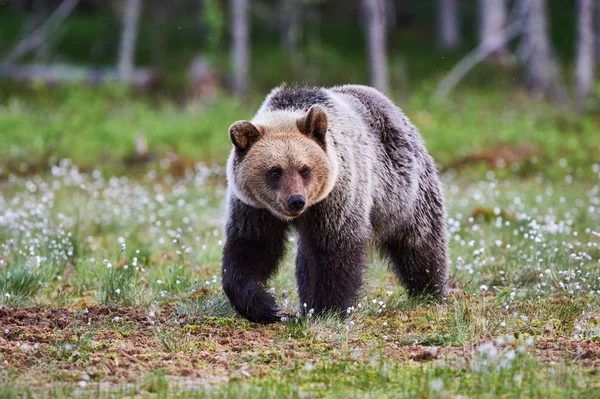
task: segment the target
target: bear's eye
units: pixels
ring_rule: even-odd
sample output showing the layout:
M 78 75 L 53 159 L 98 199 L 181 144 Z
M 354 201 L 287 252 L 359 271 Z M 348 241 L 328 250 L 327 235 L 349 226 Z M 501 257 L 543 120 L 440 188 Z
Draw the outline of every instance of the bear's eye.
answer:
M 280 168 L 273 168 L 268 171 L 268 175 L 269 177 L 277 179 L 281 177 L 283 173 L 282 169 Z
M 307 177 L 310 173 L 310 169 L 307 167 L 305 167 L 301 169 L 300 174 L 303 177 Z

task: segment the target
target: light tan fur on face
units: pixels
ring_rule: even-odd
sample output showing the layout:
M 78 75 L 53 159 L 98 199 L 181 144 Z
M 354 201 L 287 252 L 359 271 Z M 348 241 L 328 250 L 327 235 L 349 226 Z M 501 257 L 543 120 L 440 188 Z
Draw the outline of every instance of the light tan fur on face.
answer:
M 228 174 L 234 194 L 244 202 L 255 207 L 266 208 L 283 219 L 289 220 L 299 215 L 291 215 L 287 208 L 287 201 L 291 195 L 301 195 L 305 197 L 306 203 L 305 209 L 325 198 L 333 188 L 337 173 L 337 162 L 332 162 L 332 154 L 328 154 L 316 141 L 298 131 L 297 121 L 300 115 L 290 112 L 274 112 L 265 119 L 252 121 L 264 135 L 243 154 L 233 150 L 228 161 Z M 279 167 L 283 173 L 280 179 L 269 179 L 269 171 Z M 303 177 L 300 173 L 305 166 L 310 169 L 309 177 Z

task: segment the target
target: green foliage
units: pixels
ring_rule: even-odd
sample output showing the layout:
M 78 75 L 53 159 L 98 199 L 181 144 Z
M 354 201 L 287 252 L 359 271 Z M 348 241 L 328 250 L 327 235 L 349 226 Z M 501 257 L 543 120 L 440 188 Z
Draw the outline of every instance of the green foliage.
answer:
M 145 168 L 136 165 L 124 167 L 133 160 L 135 138 L 140 134 L 147 140 L 150 150 L 159 155 L 171 150 L 187 160 L 216 161 L 223 165 L 230 146 L 226 131 L 232 121 L 249 118 L 256 104 L 248 106 L 231 99 L 222 98 L 209 105 L 193 105 L 179 110 L 167 101 L 154 105 L 126 95 L 121 90 L 109 88 L 97 90 L 73 87 L 52 93 L 43 88 L 33 89 L 39 94 L 33 101 L 10 97 L 0 108 L 0 129 L 5 132 L 0 138 L 0 167 L 7 171 L 20 173 L 43 170 L 57 158 L 69 157 L 84 168 L 101 168 L 117 171 L 141 172 Z M 419 128 L 432 155 L 443 166 L 459 165 L 465 158 L 467 169 L 479 177 L 492 166 L 499 165 L 497 173 L 501 176 L 513 174 L 528 177 L 542 171 L 549 176 L 562 175 L 564 169 L 559 161 L 565 159 L 574 179 L 587 179 L 590 175 L 590 166 L 600 158 L 600 137 L 596 133 L 596 124 L 592 116 L 579 117 L 501 90 L 489 91 L 470 89 L 459 90 L 453 99 L 440 103 L 431 100 L 429 91 L 425 88 L 416 92 L 408 102 L 399 101 L 407 114 Z M 503 162 L 500 158 L 507 155 L 516 157 L 513 163 Z
M 162 370 L 157 370 L 156 372 L 150 373 L 144 377 L 141 384 L 141 388 L 152 394 L 159 395 L 156 397 L 168 397 L 168 382 L 166 379 L 166 373 Z
M 206 29 L 207 42 L 207 48 L 209 52 L 214 52 L 221 49 L 224 30 L 226 21 L 224 13 L 221 7 L 221 3 L 217 0 L 203 0 L 203 7 L 201 19 Z
M 8 133 L 0 136 L 0 150 L 3 167 L 14 165 L 14 169 L 19 170 L 21 163 L 29 163 L 32 169 L 47 167 L 51 157 L 58 158 L 68 157 L 78 164 L 95 167 L 104 163 L 119 164 L 133 154 L 135 137 L 142 134 L 151 149 L 171 150 L 191 159 L 220 159 L 229 148 L 227 129 L 231 121 L 249 116 L 239 103 L 231 99 L 222 99 L 213 104 L 204 106 L 193 106 L 181 110 L 168 103 L 159 106 L 160 112 L 146 102 L 123 96 L 122 90 L 107 87 L 99 90 L 82 88 L 67 88 L 58 92 L 48 92 L 46 88 L 33 89 L 39 94 L 31 103 L 24 102 L 15 97 L 9 99 L 5 105 L 0 105 L 0 130 Z M 44 101 L 48 101 L 48 106 L 40 106 Z
M 154 283 L 157 290 L 164 290 L 169 292 L 178 293 L 189 292 L 194 286 L 191 275 L 187 269 L 182 264 L 178 265 L 166 264 L 165 267 L 151 274 L 151 278 Z
M 164 350 L 170 353 L 184 352 L 189 352 L 195 349 L 195 345 L 191 338 L 190 332 L 185 333 L 182 337 L 179 333 L 179 329 L 164 327 L 165 328 L 158 327 L 155 331 L 156 336 L 163 346 Z
M 222 294 L 217 295 L 200 295 L 196 297 L 179 299 L 175 306 L 175 308 L 179 315 L 192 318 L 211 317 L 234 317 L 235 313 L 231 307 L 229 300 Z
M 37 267 L 30 262 L 23 256 L 17 256 L 3 265 L 0 262 L 0 303 L 20 304 L 34 297 L 40 290 L 48 277 L 48 269 Z
M 45 168 L 56 159 L 67 157 L 86 168 L 102 168 L 122 173 L 142 172 L 144 168 L 132 163 L 135 136 L 145 136 L 151 151 L 161 154 L 171 150 L 190 160 L 214 161 L 223 164 L 230 145 L 225 132 L 232 121 L 250 118 L 257 106 L 271 88 L 282 83 L 306 82 L 322 85 L 367 82 L 367 66 L 363 45 L 363 32 L 355 26 L 336 22 L 321 23 L 306 29 L 298 54 L 292 57 L 280 49 L 279 38 L 267 29 L 257 29 L 253 33 L 249 103 L 242 103 L 227 97 L 219 97 L 211 104 L 178 104 L 184 88 L 187 65 L 198 54 L 208 58 L 219 74 L 219 82 L 226 83 L 229 66 L 229 54 L 223 40 L 225 17 L 222 4 L 215 0 L 203 1 L 202 24 L 205 31 L 198 41 L 197 16 L 173 16 L 164 27 L 168 56 L 158 65 L 165 74 L 166 87 L 138 95 L 113 85 L 93 89 L 75 86 L 51 88 L 35 83 L 26 88 L 0 81 L 0 169 L 28 174 Z M 597 92 L 589 102 L 587 115 L 583 117 L 530 99 L 521 91 L 517 71 L 486 64 L 478 65 L 443 103 L 430 98 L 435 86 L 459 58 L 460 54 L 437 55 L 431 37 L 424 32 L 431 27 L 413 24 L 390 34 L 391 95 L 420 129 L 432 154 L 445 167 L 484 150 L 529 146 L 533 150 L 514 165 L 506 165 L 502 170 L 528 177 L 540 171 L 559 175 L 558 159 L 568 159 L 574 178 L 587 178 L 589 165 L 600 157 L 600 139 L 596 132 Z M 64 34 L 55 49 L 67 58 L 97 64 L 112 64 L 116 53 L 110 50 L 118 21 L 110 14 L 74 14 L 64 24 Z M 571 54 L 572 33 L 565 22 L 573 17 L 572 10 L 555 12 L 564 8 L 556 4 L 551 7 L 554 12 L 553 36 L 563 53 Z M 153 21 L 141 19 L 137 59 L 142 66 L 153 60 Z M 14 39 L 22 16 L 11 14 L 7 9 L 0 13 L 0 30 L 7 41 Z M 432 2 L 425 2 L 413 9 L 424 21 L 433 18 L 435 9 Z M 489 167 L 481 162 L 474 162 L 469 167 L 479 178 Z M 476 16 L 470 6 L 461 8 L 467 23 Z M 256 26 L 269 26 L 266 17 L 258 13 L 254 17 Z M 465 27 L 474 32 L 475 25 Z
M 135 294 L 134 279 L 135 271 L 133 268 L 126 265 L 122 267 L 110 265 L 112 266 L 106 270 L 100 281 L 100 302 L 106 305 L 116 305 L 131 306 L 134 302 L 134 292 Z
M 592 117 L 578 117 L 567 110 L 559 110 L 548 104 L 536 103 L 521 95 L 500 90 L 492 90 L 467 88 L 457 91 L 449 101 L 434 102 L 429 91 L 425 90 L 415 93 L 405 108 L 409 115 L 420 130 L 429 150 L 437 161 L 443 165 L 452 166 L 462 159 L 474 158 L 467 166 L 480 166 L 473 169 L 479 177 L 486 171 L 500 164 L 497 172 L 501 176 L 514 174 L 529 177 L 541 172 L 552 179 L 563 174 L 565 167 L 561 166 L 560 159 L 566 160 L 574 178 L 589 178 L 592 164 L 598 160 L 600 155 L 600 138 L 597 133 L 597 127 Z M 494 156 L 500 157 L 515 154 L 517 161 L 513 164 L 497 163 Z

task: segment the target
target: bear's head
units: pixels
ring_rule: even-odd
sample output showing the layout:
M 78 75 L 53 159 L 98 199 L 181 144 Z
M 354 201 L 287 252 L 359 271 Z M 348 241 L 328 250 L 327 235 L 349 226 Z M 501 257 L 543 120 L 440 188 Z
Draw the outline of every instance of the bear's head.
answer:
M 332 190 L 337 176 L 337 165 L 335 150 L 327 138 L 328 124 L 327 112 L 322 106 L 314 105 L 304 115 L 288 111 L 274 111 L 260 116 L 253 121 L 239 121 L 232 124 L 229 130 L 229 137 L 233 144 L 227 168 L 229 186 L 240 200 L 254 207 L 268 209 L 275 215 L 285 220 L 290 220 L 296 218 L 312 205 L 324 199 Z

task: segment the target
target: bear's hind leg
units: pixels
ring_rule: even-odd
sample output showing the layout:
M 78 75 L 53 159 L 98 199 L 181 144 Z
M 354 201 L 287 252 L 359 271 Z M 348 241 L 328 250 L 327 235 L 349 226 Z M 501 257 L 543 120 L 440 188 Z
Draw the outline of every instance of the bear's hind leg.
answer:
M 443 229 L 433 229 L 426 237 L 420 237 L 416 231 L 405 231 L 399 234 L 394 238 L 387 240 L 382 246 L 383 251 L 391 261 L 393 270 L 400 280 L 410 297 L 429 296 L 441 302 L 445 297 L 448 277 L 446 241 Z

